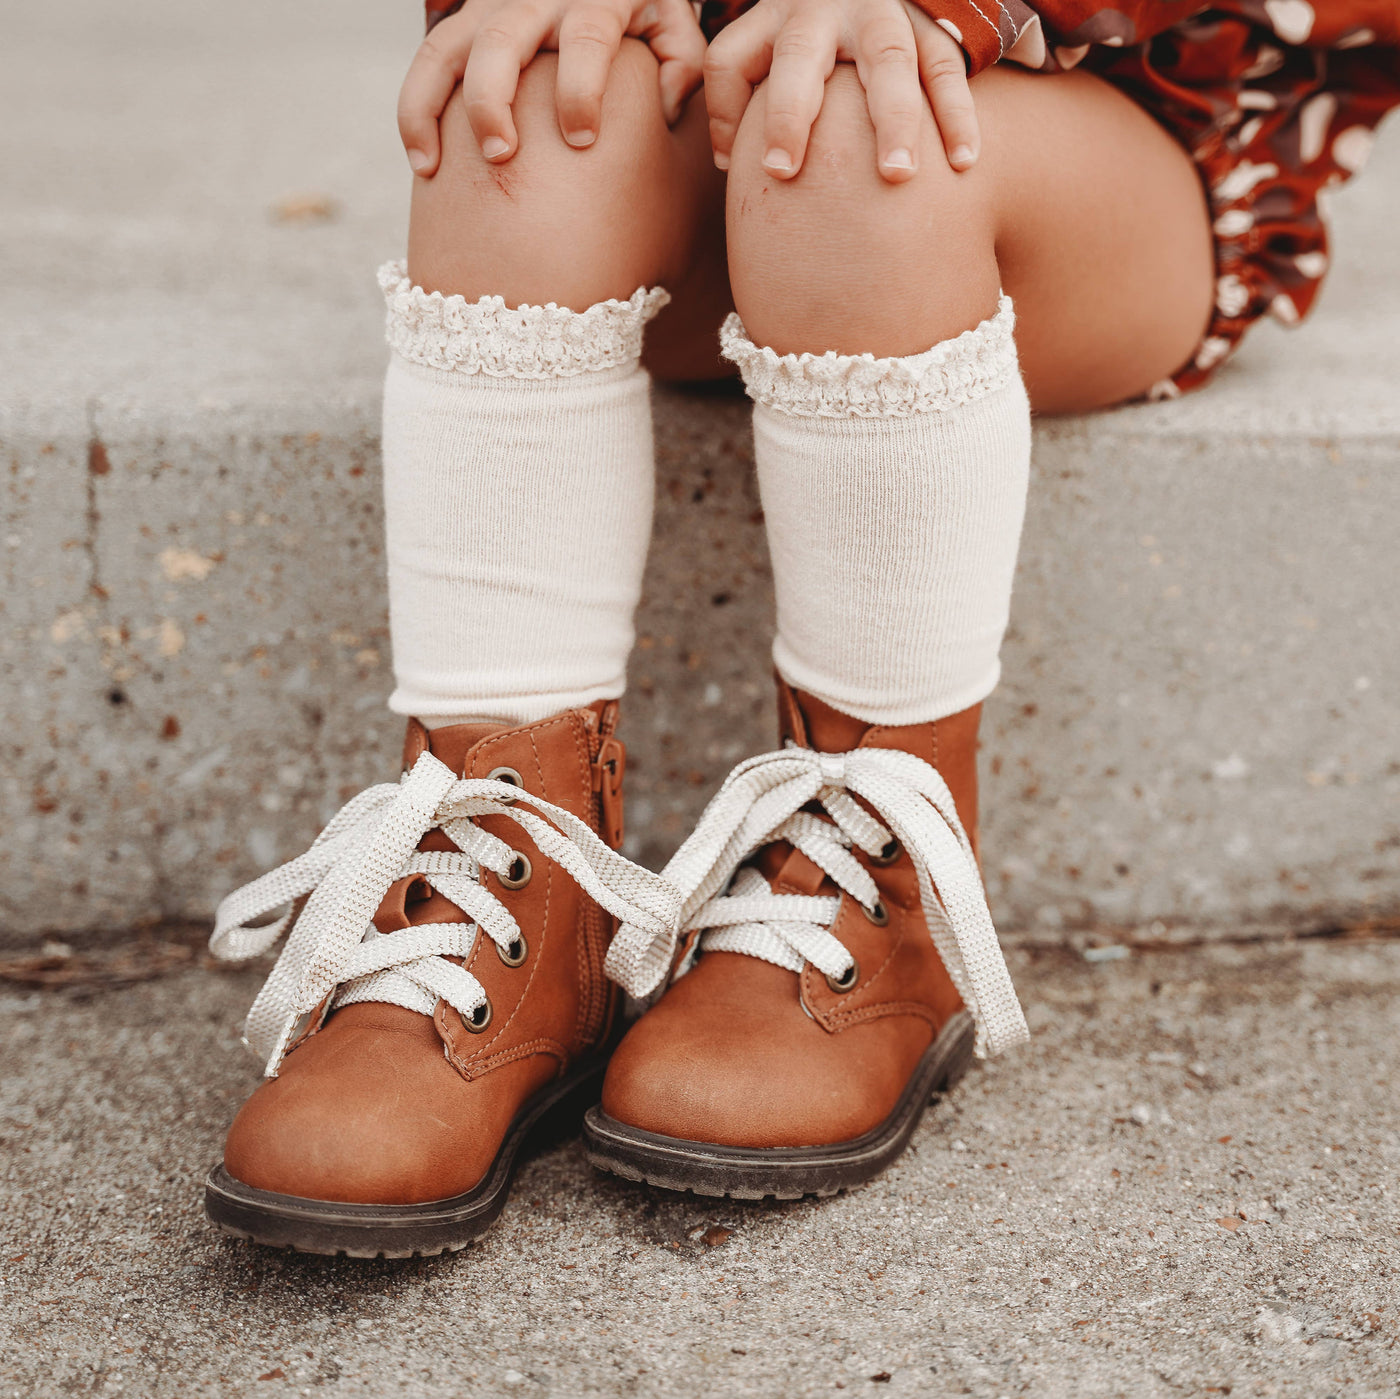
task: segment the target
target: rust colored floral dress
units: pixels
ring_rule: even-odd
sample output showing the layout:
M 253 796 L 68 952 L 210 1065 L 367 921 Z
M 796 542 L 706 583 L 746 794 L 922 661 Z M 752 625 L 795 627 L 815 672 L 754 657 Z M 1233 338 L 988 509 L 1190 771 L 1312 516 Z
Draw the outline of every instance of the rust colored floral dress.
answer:
M 1145 108 L 1186 147 L 1199 169 L 1210 200 L 1216 248 L 1216 299 L 1211 324 L 1190 365 L 1154 388 L 1154 397 L 1170 397 L 1203 384 L 1235 348 L 1252 324 L 1267 314 L 1293 325 L 1309 311 L 1328 266 L 1328 236 L 1319 198 L 1362 168 L 1383 115 L 1400 102 L 1400 0 L 1221 0 L 1205 7 L 1196 0 L 1120 0 L 1108 7 L 1081 0 L 914 0 L 964 47 L 971 75 L 1001 60 L 1050 73 L 1082 66 L 1115 85 Z M 702 0 L 701 23 L 711 37 L 754 0 Z M 427 0 L 429 26 L 461 6 Z

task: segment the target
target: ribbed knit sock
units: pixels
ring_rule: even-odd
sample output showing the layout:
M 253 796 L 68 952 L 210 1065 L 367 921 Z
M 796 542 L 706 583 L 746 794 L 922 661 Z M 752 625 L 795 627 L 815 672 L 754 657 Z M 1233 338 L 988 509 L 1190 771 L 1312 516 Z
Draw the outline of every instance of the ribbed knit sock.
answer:
M 399 262 L 381 268 L 391 357 L 384 393 L 383 454 L 391 634 L 396 685 L 389 707 L 434 727 L 471 718 L 522 724 L 621 693 L 652 520 L 653 454 L 648 377 L 638 364 L 644 325 L 668 299 L 662 290 L 638 290 L 629 300 L 598 303 L 580 314 L 554 305 L 508 309 L 499 296 L 472 302 L 415 288 Z
M 997 314 L 973 330 L 918 355 L 900 358 L 803 354 L 782 356 L 752 344 L 733 315 L 721 335 L 726 356 L 738 364 L 753 400 L 757 468 L 777 593 L 776 667 L 788 682 L 863 720 L 897 725 L 936 720 L 980 702 L 996 685 L 1026 496 L 1030 449 L 1029 407 L 1016 359 L 1011 301 L 1002 296 Z

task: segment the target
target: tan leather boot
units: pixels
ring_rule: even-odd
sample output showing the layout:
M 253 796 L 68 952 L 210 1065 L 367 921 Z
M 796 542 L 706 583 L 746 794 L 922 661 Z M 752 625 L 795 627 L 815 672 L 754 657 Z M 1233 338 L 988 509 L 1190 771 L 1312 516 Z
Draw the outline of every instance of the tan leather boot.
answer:
M 206 1212 L 219 1228 L 264 1243 L 317 1253 L 401 1257 L 458 1248 L 487 1226 L 503 1206 L 523 1139 L 546 1114 L 575 1099 L 597 1097 L 616 996 L 602 969 L 615 918 L 641 916 L 658 930 L 676 915 L 674 891 L 614 853 L 621 840 L 622 746 L 613 735 L 617 705 L 602 703 L 525 726 L 461 725 L 430 732 L 410 720 L 401 783 L 370 789 L 348 805 L 306 855 L 230 897 L 221 908 L 213 946 L 222 956 L 246 956 L 273 942 L 281 928 L 248 926 L 279 904 L 311 892 L 281 959 L 249 1016 L 246 1040 L 267 1060 L 269 1077 L 239 1112 L 206 1188 Z
M 957 1080 L 978 1048 L 998 1049 L 1024 1036 L 1024 1023 L 990 925 L 975 861 L 977 707 L 934 723 L 895 727 L 865 724 L 780 683 L 780 715 L 788 749 L 739 765 L 666 872 L 687 896 L 677 970 L 663 996 L 624 1037 L 607 1071 L 601 1104 L 584 1119 L 589 1159 L 602 1169 L 664 1187 L 741 1198 L 827 1194 L 869 1179 L 901 1153 L 932 1094 Z M 656 948 L 628 929 L 609 959 L 634 993 L 646 979 L 632 973 Z

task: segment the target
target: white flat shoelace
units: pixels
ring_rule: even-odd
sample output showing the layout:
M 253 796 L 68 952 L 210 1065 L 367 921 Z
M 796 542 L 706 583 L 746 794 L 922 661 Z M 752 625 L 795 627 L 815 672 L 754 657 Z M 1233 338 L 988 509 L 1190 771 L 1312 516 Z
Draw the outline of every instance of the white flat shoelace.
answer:
M 436 757 L 425 752 L 397 784 L 379 784 L 358 794 L 336 814 L 305 853 L 232 893 L 220 903 L 209 946 L 220 959 L 240 960 L 266 952 L 290 925 L 292 934 L 247 1016 L 243 1041 L 266 1062 L 266 1076 L 274 1078 L 298 1021 L 335 991 L 334 1006 L 359 1001 L 386 1002 L 431 1015 L 440 997 L 468 1019 L 488 1000 L 477 978 L 445 957 L 468 957 L 480 930 L 504 950 L 517 945 L 522 930 L 507 908 L 479 882 L 482 870 L 508 875 L 518 852 L 473 823 L 479 815 L 505 815 L 525 829 L 544 858 L 558 863 L 599 905 L 647 938 L 674 940 L 680 899 L 672 884 L 612 851 L 580 818 L 509 783 L 490 779 L 462 779 Z M 371 920 L 394 881 L 415 874 L 461 909 L 469 921 L 425 924 L 380 935 Z M 428 831 L 440 828 L 459 849 L 453 852 L 420 852 L 416 847 Z M 253 926 L 253 921 L 310 894 L 298 917 L 293 907 L 271 923 Z
M 784 839 L 805 854 L 869 912 L 880 898 L 874 880 L 852 853 L 853 845 L 876 857 L 896 838 L 914 862 L 929 933 L 976 1026 L 976 1054 L 993 1055 L 1028 1039 L 1028 1029 L 992 924 L 977 864 L 946 783 L 933 767 L 915 756 L 895 750 L 859 749 L 836 755 L 792 746 L 746 760 L 733 770 L 662 875 L 681 890 L 681 932 L 700 930 L 704 947 L 748 953 L 799 972 L 806 961 L 836 979 L 852 967 L 851 955 L 829 930 L 839 907 L 839 897 L 774 894 L 757 870 L 739 868 L 759 847 Z M 677 933 L 624 922 L 608 951 L 606 970 L 630 995 L 647 996 L 665 980 L 674 956 Z M 815 800 L 831 815 L 830 823 L 802 809 Z M 853 798 L 864 798 L 881 819 L 874 819 Z

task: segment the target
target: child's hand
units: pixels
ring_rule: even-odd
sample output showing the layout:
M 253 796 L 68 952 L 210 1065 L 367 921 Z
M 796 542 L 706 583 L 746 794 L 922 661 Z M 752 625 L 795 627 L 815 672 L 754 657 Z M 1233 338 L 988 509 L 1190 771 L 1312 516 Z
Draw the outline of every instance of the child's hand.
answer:
M 700 86 L 705 42 L 688 0 L 470 0 L 460 11 L 436 25 L 420 46 L 401 89 L 398 107 L 398 127 L 414 173 L 426 178 L 435 173 L 440 159 L 438 120 L 459 80 L 470 123 L 485 159 L 498 163 L 511 159 L 519 144 L 511 110 L 520 73 L 540 50 L 558 50 L 557 109 L 561 132 L 569 144 L 582 149 L 596 141 L 609 70 L 625 35 L 643 39 L 657 56 L 663 109 L 668 124 L 674 124 L 687 97 Z
M 932 108 L 951 167 L 966 170 L 978 158 L 979 134 L 961 46 L 931 18 L 906 0 L 761 0 L 722 31 L 711 44 L 705 59 L 705 90 L 715 163 L 727 170 L 738 126 L 757 83 L 767 78 L 764 169 L 777 178 L 790 179 L 800 171 L 812 126 L 822 106 L 825 83 L 839 60 L 855 63 L 876 132 L 878 173 L 892 183 L 910 179 L 917 169 L 919 124 L 925 104 Z

